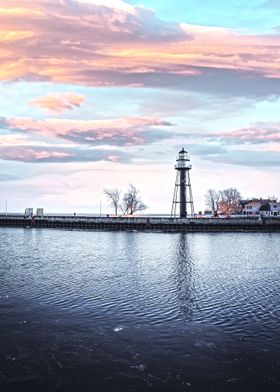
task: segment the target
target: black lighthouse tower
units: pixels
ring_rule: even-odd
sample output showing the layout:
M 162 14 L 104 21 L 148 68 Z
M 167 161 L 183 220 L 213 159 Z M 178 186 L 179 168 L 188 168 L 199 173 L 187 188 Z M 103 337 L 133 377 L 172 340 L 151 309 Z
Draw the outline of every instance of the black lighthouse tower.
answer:
M 177 161 L 175 168 L 177 172 L 175 185 L 173 199 L 171 215 L 172 217 L 176 217 L 176 212 L 178 203 L 180 206 L 180 212 L 179 217 L 181 218 L 194 217 L 194 211 L 192 191 L 190 179 L 190 171 L 192 167 L 189 157 L 188 152 L 183 149 L 179 153 Z M 179 197 L 177 196 L 179 192 Z

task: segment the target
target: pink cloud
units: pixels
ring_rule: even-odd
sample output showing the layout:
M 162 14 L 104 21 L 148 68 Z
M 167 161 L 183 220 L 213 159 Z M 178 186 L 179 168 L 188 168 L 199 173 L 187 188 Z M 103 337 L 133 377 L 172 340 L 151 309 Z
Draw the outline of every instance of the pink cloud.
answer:
M 105 148 L 101 149 L 72 147 L 58 147 L 54 145 L 42 145 L 38 144 L 33 146 L 26 145 L 4 146 L 6 147 L 0 145 L 0 159 L 3 160 L 23 162 L 45 163 L 50 162 L 58 163 L 89 162 L 107 161 L 110 162 L 126 162 L 130 159 L 130 155 L 127 153 L 115 150 L 113 155 L 111 150 Z
M 97 1 L 85 3 L 76 1 L 67 1 L 54 2 L 50 0 L 14 0 L 11 7 L 11 0 L 2 0 L 0 11 L 0 32 L 6 36 L 6 40 L 0 40 L 0 80 L 7 80 L 48 80 L 54 82 L 101 86 L 129 85 L 136 86 L 158 84 L 165 85 L 165 79 L 170 75 L 169 84 L 173 83 L 174 75 L 188 79 L 207 72 L 207 68 L 243 72 L 251 72 L 260 77 L 273 78 L 280 78 L 279 62 L 280 48 L 280 36 L 241 34 L 235 31 L 219 28 L 194 26 L 183 24 L 168 23 L 158 19 L 153 12 L 142 7 L 134 7 L 123 2 L 106 2 L 106 6 Z M 206 86 L 204 79 L 200 84 Z
M 1 119 L 6 129 L 15 130 L 31 134 L 35 134 L 55 138 L 59 138 L 68 140 L 77 144 L 105 145 L 126 146 L 141 145 L 148 144 L 163 140 L 172 138 L 174 134 L 160 127 L 169 127 L 174 124 L 161 119 L 149 118 L 125 118 L 105 120 L 82 120 L 56 119 L 36 120 L 32 118 L 16 118 L 12 119 Z
M 248 143 L 252 144 L 275 143 L 280 143 L 280 125 L 276 124 L 257 124 L 250 127 L 232 131 L 230 132 L 220 132 L 208 134 L 205 134 L 208 138 L 218 140 L 226 143 L 239 144 Z
M 40 161 L 53 161 L 57 160 L 58 161 L 64 158 L 70 157 L 72 155 L 68 153 L 60 151 L 52 151 L 45 148 L 39 147 L 35 148 L 23 146 L 11 146 L 4 149 L 0 147 L 0 158 L 4 160 L 25 161 L 25 162 Z
M 70 93 L 59 93 L 61 94 L 50 95 L 31 101 L 30 104 L 32 106 L 36 106 L 44 110 L 55 113 L 61 113 L 68 110 L 72 110 L 76 107 L 80 107 L 85 101 L 85 96 L 80 94 Z

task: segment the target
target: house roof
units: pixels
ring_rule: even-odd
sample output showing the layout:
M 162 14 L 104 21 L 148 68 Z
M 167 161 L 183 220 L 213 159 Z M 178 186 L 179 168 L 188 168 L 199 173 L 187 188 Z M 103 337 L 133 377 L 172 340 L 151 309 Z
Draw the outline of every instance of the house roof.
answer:
M 258 206 L 263 204 L 259 201 L 251 201 L 249 202 L 245 205 L 245 207 L 248 206 Z
M 253 200 L 248 200 L 246 204 L 245 202 L 245 206 L 249 205 L 251 206 L 255 206 L 264 205 L 268 203 L 273 203 L 275 204 L 272 200 L 268 199 L 251 199 Z

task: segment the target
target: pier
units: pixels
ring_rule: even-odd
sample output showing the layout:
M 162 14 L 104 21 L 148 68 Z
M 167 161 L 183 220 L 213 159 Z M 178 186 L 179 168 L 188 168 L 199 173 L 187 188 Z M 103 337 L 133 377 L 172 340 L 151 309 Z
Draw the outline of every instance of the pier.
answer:
M 0 227 L 15 227 L 43 229 L 43 228 L 60 229 L 95 230 L 118 231 L 178 232 L 240 232 L 244 231 L 249 232 L 280 232 L 280 218 L 261 218 L 263 219 L 243 217 L 235 218 L 178 218 L 154 217 L 106 217 L 66 215 L 49 215 L 28 217 L 18 214 L 11 214 L 9 215 L 0 215 Z

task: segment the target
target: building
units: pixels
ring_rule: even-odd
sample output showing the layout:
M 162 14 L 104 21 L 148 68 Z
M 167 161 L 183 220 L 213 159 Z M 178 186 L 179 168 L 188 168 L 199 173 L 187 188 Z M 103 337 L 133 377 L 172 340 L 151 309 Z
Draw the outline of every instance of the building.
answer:
M 278 217 L 276 216 L 280 217 L 280 202 L 272 201 L 269 203 L 270 209 L 270 216 L 273 217 Z
M 274 217 L 280 217 L 280 202 L 274 201 L 276 200 L 264 199 L 254 199 L 250 201 L 248 201 L 245 205 L 244 203 L 243 211 L 243 215 L 248 216 L 253 216 Z
M 258 199 L 254 199 L 250 201 L 249 201 L 244 205 L 243 210 L 243 215 L 248 216 L 258 216 L 260 212 L 260 208 L 264 205 L 270 201 L 266 200 Z

